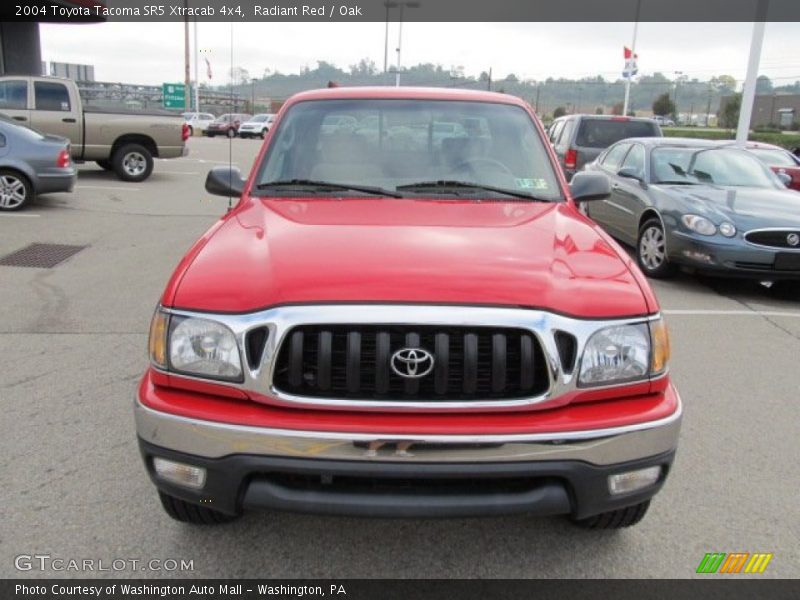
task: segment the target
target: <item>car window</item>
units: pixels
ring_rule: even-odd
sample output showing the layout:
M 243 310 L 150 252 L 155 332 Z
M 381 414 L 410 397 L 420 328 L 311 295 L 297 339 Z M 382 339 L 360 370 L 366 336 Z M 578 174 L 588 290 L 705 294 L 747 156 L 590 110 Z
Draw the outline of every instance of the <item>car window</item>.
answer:
M 571 141 L 573 132 L 575 127 L 575 123 L 573 119 L 565 120 L 564 126 L 555 142 L 556 148 L 560 151 L 565 151 L 568 147 Z
M 27 109 L 27 83 L 23 80 L 8 80 L 6 81 L 0 81 L 0 109 Z
M 631 145 L 628 143 L 621 143 L 614 146 L 606 153 L 601 162 L 604 168 L 615 173 L 619 170 L 623 160 Z
M 505 188 L 558 200 L 561 194 L 553 167 L 548 159 L 544 143 L 527 111 L 520 107 L 503 103 L 414 99 L 337 99 L 298 102 L 289 109 L 278 125 L 257 177 L 259 183 L 300 179 L 373 186 L 392 190 L 400 186 L 432 181 L 453 180 Z M 457 123 L 449 134 L 442 132 L 435 124 Z
M 67 88 L 64 84 L 52 82 L 35 81 L 34 84 L 35 109 L 39 110 L 58 111 L 63 111 L 67 112 L 71 110 L 71 105 Z
M 650 121 L 636 121 L 588 118 L 582 120 L 576 136 L 576 145 L 580 147 L 599 148 L 605 148 L 623 139 L 639 137 L 651 137 L 658 136 L 659 132 L 655 123 Z
M 638 174 L 644 176 L 645 164 L 645 149 L 639 144 L 633 144 L 632 147 L 625 158 L 620 168 L 624 168 L 629 169 Z
M 549 138 L 551 142 L 555 142 L 557 139 L 564 125 L 564 120 L 558 121 L 551 127 L 550 131 Z
M 748 150 L 753 154 L 760 159 L 766 164 L 771 166 L 790 167 L 796 167 L 800 163 L 787 151 L 777 149 L 761 148 L 755 148 Z
M 725 186 L 772 188 L 781 187 L 776 177 L 768 167 L 748 152 L 730 148 L 692 148 L 664 147 L 653 150 L 651 157 L 654 183 L 709 184 Z

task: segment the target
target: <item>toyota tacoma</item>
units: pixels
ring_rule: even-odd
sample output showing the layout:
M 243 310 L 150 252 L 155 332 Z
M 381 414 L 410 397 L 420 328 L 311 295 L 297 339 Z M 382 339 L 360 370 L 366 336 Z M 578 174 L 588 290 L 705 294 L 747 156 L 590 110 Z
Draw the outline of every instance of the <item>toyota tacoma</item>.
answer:
M 404 88 L 335 88 L 297 94 L 283 106 L 247 179 L 232 167 L 217 167 L 207 175 L 206 190 L 240 200 L 196 242 L 173 272 L 152 319 L 149 341 L 150 364 L 137 389 L 135 418 L 141 454 L 166 512 L 177 520 L 201 524 L 222 523 L 252 509 L 385 517 L 468 516 L 520 513 L 566 516 L 587 528 L 614 528 L 637 524 L 670 473 L 683 410 L 668 373 L 669 340 L 656 298 L 635 263 L 606 233 L 576 210 L 576 202 L 600 200 L 609 194 L 608 180 L 599 173 L 577 173 L 568 186 L 537 117 L 526 103 L 509 95 L 475 91 Z M 459 123 L 459 135 L 441 138 L 437 124 Z

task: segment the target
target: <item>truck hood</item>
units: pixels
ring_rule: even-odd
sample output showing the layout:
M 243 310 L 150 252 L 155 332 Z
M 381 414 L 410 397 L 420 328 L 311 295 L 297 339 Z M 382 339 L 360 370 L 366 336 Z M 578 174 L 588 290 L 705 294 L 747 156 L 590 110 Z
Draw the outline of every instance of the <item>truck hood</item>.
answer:
M 208 232 L 185 257 L 163 297 L 164 304 L 186 309 L 220 312 L 244 312 L 290 303 L 381 302 L 501 305 L 540 308 L 588 318 L 642 315 L 655 310 L 653 297 L 643 291 L 631 260 L 614 242 L 565 204 L 484 201 L 353 198 L 349 199 L 313 198 L 247 198 Z

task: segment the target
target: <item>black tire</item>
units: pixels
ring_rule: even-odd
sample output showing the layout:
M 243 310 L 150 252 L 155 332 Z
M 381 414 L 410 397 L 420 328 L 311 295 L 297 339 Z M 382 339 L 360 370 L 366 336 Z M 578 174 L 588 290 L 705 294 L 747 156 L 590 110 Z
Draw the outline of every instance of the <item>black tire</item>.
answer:
M 21 173 L 12 169 L 0 169 L 0 211 L 6 211 L 8 212 L 22 209 L 31 201 L 34 195 L 34 190 L 29 180 Z
M 166 513 L 172 518 L 178 521 L 198 525 L 217 525 L 227 523 L 238 519 L 240 515 L 230 515 L 211 509 L 193 504 L 159 491 L 159 497 L 162 505 Z
M 131 182 L 140 182 L 145 180 L 151 175 L 154 164 L 153 158 L 149 150 L 140 144 L 131 143 L 123 145 L 116 150 L 112 157 L 112 162 L 114 171 L 121 180 Z
M 111 161 L 106 159 L 102 159 L 104 160 L 100 160 L 96 161 L 96 164 L 106 171 L 113 171 L 114 167 Z
M 603 530 L 616 529 L 633 526 L 642 520 L 646 513 L 651 502 L 648 500 L 636 505 L 599 514 L 583 519 L 573 519 L 573 523 L 580 527 L 588 529 Z
M 262 129 L 260 133 L 260 137 L 263 141 L 265 139 L 267 131 L 264 129 Z
M 194 135 L 194 131 L 192 126 L 190 124 L 188 127 L 188 132 L 190 137 Z
M 215 134 L 207 132 L 206 133 L 205 135 L 210 138 L 216 137 L 215 136 Z
M 636 255 L 638 265 L 644 274 L 649 277 L 659 279 L 672 277 L 676 271 L 675 265 L 669 262 L 666 245 L 666 237 L 660 218 L 651 218 L 642 225 L 637 238 Z
M 228 138 L 232 138 L 236 137 L 237 132 L 232 128 L 231 128 L 227 130 L 227 134 L 226 134 Z

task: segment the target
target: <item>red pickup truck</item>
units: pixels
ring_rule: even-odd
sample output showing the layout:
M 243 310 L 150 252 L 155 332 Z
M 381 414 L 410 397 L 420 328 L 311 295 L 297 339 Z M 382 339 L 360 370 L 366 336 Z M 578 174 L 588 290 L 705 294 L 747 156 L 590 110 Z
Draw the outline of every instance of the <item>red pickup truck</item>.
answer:
M 566 516 L 588 528 L 615 528 L 638 523 L 670 472 L 683 409 L 668 374 L 669 340 L 655 296 L 634 262 L 607 234 L 577 211 L 575 202 L 606 198 L 610 185 L 602 174 L 578 172 L 568 186 L 536 116 L 523 101 L 508 95 L 473 91 L 403 88 L 337 88 L 296 94 L 281 110 L 246 181 L 235 168 L 219 167 L 209 173 L 205 186 L 210 193 L 240 196 L 238 204 L 197 241 L 176 269 L 153 316 L 149 342 L 150 365 L 139 386 L 134 412 L 141 453 L 168 515 L 190 523 L 221 523 L 253 508 L 390 517 L 485 515 L 524 512 Z

